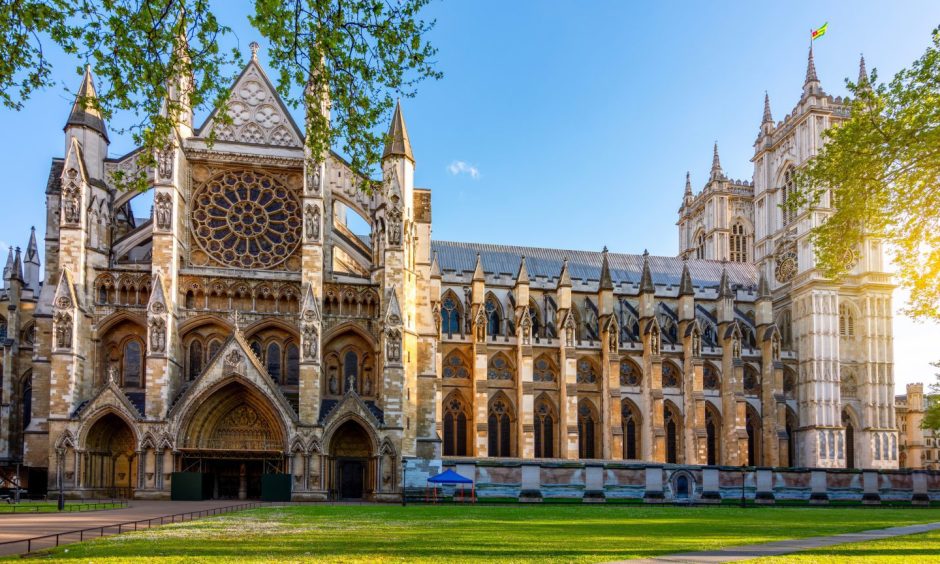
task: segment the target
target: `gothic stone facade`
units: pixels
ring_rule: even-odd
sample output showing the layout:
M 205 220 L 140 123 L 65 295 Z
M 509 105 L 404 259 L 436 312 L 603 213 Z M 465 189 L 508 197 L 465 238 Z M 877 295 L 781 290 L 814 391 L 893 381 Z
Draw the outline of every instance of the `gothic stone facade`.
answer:
M 254 56 L 233 86 L 227 125 L 211 117 L 197 130 L 185 114 L 148 176 L 154 203 L 149 218 L 135 219 L 130 202 L 138 195 L 116 189 L 119 173 L 136 173 L 136 153 L 109 159 L 107 128 L 97 113 L 76 103 L 65 128 L 65 157 L 53 161 L 46 193 L 45 275 L 41 277 L 35 236 L 24 255 L 12 252 L 4 276 L 3 396 L 0 454 L 6 464 L 19 462 L 70 496 L 104 492 L 167 498 L 174 472 L 193 471 L 211 475 L 213 496 L 257 497 L 262 473 L 289 474 L 294 499 L 325 499 L 332 496 L 393 499 L 400 493 L 403 461 L 464 457 L 637 460 L 695 465 L 726 465 L 897 468 L 892 386 L 890 280 L 882 270 L 878 241 L 861 250 L 855 274 L 843 282 L 822 279 L 814 269 L 805 230 L 825 208 L 782 219 L 777 204 L 785 192 L 788 167 L 798 167 L 818 148 L 819 133 L 843 115 L 839 100 L 826 96 L 812 76 L 795 111 L 778 125 L 766 119 L 756 146 L 754 184 L 726 180 L 716 156 L 709 184 L 697 197 L 688 190 L 680 214 L 680 257 L 660 257 L 431 241 L 431 191 L 414 187 L 415 162 L 400 106 L 394 114 L 379 179 L 368 194 L 359 189 L 362 178 L 337 155 L 309 156 L 298 129 Z M 371 235 L 355 234 L 345 219 L 355 214 L 367 221 Z M 92 77 L 85 75 L 81 95 L 94 96 Z

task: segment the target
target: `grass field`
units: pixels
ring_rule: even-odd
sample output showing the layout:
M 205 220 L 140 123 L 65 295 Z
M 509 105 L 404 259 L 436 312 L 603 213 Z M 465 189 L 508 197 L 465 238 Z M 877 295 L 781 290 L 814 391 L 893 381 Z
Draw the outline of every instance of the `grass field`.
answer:
M 529 506 L 338 506 L 312 505 L 259 509 L 117 536 L 61 548 L 42 559 L 63 562 L 78 559 L 97 562 L 220 562 L 227 561 L 404 562 L 485 561 L 514 562 L 597 562 L 837 533 L 940 520 L 940 509 L 774 508 L 607 506 L 555 505 Z
M 890 564 L 915 564 L 940 562 L 940 530 L 926 533 L 892 538 L 875 541 L 843 544 L 821 549 L 811 550 L 784 556 L 751 560 L 748 564 L 783 564 L 788 563 L 797 564 L 823 562 L 835 564 L 859 564 L 863 563 Z

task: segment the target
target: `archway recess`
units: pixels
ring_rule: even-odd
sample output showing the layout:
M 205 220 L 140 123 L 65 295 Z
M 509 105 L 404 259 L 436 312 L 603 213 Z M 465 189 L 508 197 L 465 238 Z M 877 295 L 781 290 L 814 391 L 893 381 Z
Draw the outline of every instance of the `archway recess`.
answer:
M 329 444 L 331 464 L 330 490 L 333 497 L 341 499 L 362 499 L 371 497 L 375 490 L 376 460 L 374 442 L 362 424 L 353 418 L 342 423 L 333 434 Z

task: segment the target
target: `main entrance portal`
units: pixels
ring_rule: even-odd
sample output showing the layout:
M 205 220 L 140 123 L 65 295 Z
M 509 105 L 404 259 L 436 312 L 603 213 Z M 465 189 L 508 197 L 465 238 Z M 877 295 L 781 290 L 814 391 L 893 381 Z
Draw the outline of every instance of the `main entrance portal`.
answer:
M 363 427 L 355 421 L 347 421 L 337 429 L 331 441 L 330 450 L 332 460 L 331 495 L 336 498 L 349 500 L 370 498 L 374 491 L 372 484 L 374 480 L 374 466 L 372 441 Z
M 215 391 L 203 402 L 197 404 L 192 415 L 185 426 L 186 430 L 180 450 L 183 455 L 181 471 L 201 474 L 201 497 L 217 499 L 257 499 L 265 496 L 264 485 L 273 483 L 269 475 L 285 475 L 285 447 L 284 430 L 274 406 L 256 390 L 238 381 L 232 381 Z M 290 496 L 288 483 L 286 496 Z

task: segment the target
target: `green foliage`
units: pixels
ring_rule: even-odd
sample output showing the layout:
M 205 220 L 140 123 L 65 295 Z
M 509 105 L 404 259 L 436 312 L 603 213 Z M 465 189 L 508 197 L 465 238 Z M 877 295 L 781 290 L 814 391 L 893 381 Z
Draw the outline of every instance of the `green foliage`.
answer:
M 899 283 L 911 291 L 907 312 L 915 318 L 940 319 L 940 149 L 940 31 L 939 27 L 933 34 L 932 43 L 921 58 L 899 72 L 888 84 L 878 84 L 876 73 L 860 78 L 859 84 L 846 81 L 853 97 L 848 106 L 850 117 L 843 123 L 824 132 L 825 146 L 799 173 L 797 194 L 788 201 L 788 208 L 795 210 L 808 205 L 824 207 L 832 203 L 828 219 L 810 232 L 816 251 L 817 264 L 826 275 L 836 278 L 846 273 L 854 264 L 865 239 L 873 236 L 883 238 L 897 266 Z
M 139 147 L 138 164 L 141 170 L 155 165 L 156 153 L 173 141 L 174 126 L 191 110 L 223 108 L 233 76 L 228 69 L 241 60 L 238 51 L 224 52 L 219 43 L 231 30 L 217 19 L 208 0 L 0 0 L 0 53 L 0 103 L 18 110 L 35 90 L 53 86 L 52 69 L 43 45 L 50 43 L 93 66 L 96 77 L 103 85 L 97 97 L 79 101 L 98 110 L 106 120 L 118 111 L 134 115 L 133 124 L 117 133 L 129 132 Z M 248 17 L 268 43 L 280 93 L 291 105 L 309 107 L 307 145 L 314 160 L 327 153 L 333 142 L 340 138 L 353 167 L 368 175 L 379 162 L 385 137 L 375 129 L 390 113 L 394 93 L 411 97 L 417 83 L 426 78 L 440 78 L 431 61 L 437 51 L 422 37 L 434 26 L 417 15 L 429 0 L 386 2 L 379 0 L 255 0 L 255 13 Z M 124 188 L 146 189 L 144 173 L 132 178 L 117 178 Z M 333 101 L 332 123 L 320 108 L 328 106 Z M 224 111 L 217 114 L 222 123 L 231 121 Z
M 931 397 L 925 398 L 925 413 L 920 426 L 925 429 L 940 430 L 940 373 L 936 374 L 937 381 L 930 386 Z M 930 364 L 934 367 L 940 369 L 940 361 Z
M 58 562 L 236 562 L 540 562 L 599 562 L 635 558 L 650 558 L 665 554 L 851 532 L 939 520 L 940 511 L 933 509 L 786 508 L 770 507 L 688 507 L 633 505 L 516 504 L 500 506 L 462 505 L 386 505 L 342 506 L 311 504 L 297 506 L 265 508 L 157 528 L 56 549 L 42 560 Z

